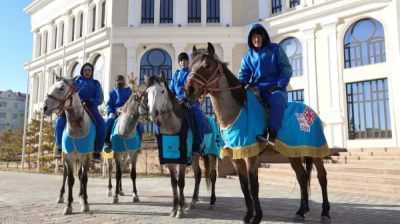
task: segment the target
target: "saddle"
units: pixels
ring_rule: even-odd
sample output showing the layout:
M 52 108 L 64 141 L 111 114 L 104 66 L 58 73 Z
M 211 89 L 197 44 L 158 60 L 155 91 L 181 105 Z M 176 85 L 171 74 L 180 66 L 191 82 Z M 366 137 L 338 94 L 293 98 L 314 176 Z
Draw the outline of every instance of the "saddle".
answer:
M 185 103 L 180 104 L 180 106 L 184 111 L 186 120 L 188 124 L 192 131 L 194 137 L 196 135 L 195 131 L 195 127 L 194 114 L 193 110 L 191 106 L 188 102 L 183 102 Z M 212 133 L 212 128 L 208 121 L 208 120 L 205 114 L 204 113 L 205 124 L 206 122 L 205 134 L 208 133 Z

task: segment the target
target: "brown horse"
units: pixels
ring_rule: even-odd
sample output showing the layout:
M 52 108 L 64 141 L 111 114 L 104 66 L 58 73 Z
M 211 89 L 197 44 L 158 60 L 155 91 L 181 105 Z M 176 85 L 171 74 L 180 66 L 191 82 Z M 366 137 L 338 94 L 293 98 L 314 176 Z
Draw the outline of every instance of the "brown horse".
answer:
M 227 128 L 233 125 L 244 107 L 247 100 L 246 91 L 236 77 L 227 67 L 227 63 L 223 63 L 214 57 L 215 51 L 213 45 L 208 43 L 207 53 L 199 53 L 194 45 L 193 50 L 193 59 L 190 65 L 191 75 L 185 87 L 185 93 L 190 100 L 202 98 L 209 93 L 212 104 L 220 125 L 221 129 Z M 292 167 L 296 174 L 301 190 L 301 201 L 300 208 L 295 215 L 294 220 L 299 221 L 304 221 L 306 212 L 309 212 L 309 199 L 308 194 L 310 187 L 310 177 L 313 164 L 315 164 L 318 174 L 318 178 L 321 186 L 323 199 L 321 222 L 330 222 L 329 212 L 330 208 L 327 191 L 327 173 L 324 166 L 322 157 L 305 157 L 306 168 L 303 167 L 301 157 L 289 158 Z M 247 212 L 243 219 L 243 223 L 260 223 L 263 215 L 258 196 L 259 187 L 258 178 L 258 155 L 245 157 L 241 159 L 231 159 L 237 172 L 245 199 Z M 265 145 L 259 146 L 265 149 Z

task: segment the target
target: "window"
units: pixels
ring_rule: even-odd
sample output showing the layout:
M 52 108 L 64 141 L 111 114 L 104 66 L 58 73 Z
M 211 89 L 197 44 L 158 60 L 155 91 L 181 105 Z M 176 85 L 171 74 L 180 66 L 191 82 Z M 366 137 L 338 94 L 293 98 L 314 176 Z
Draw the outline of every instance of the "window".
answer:
M 380 79 L 378 80 L 366 81 L 362 82 L 350 83 L 346 84 L 347 94 L 348 129 L 349 139 L 368 139 L 391 138 L 392 136 L 390 114 L 388 88 L 388 83 L 387 79 Z
M 280 43 L 285 52 L 288 57 L 293 70 L 292 78 L 293 77 L 298 77 L 303 75 L 303 70 L 302 66 L 303 64 L 302 47 L 300 41 L 296 38 L 291 37 L 284 40 Z
M 304 90 L 296 90 L 294 91 L 288 91 L 288 102 L 304 102 Z
M 61 27 L 61 45 L 59 46 L 63 46 L 64 44 L 64 22 Z
M 282 11 L 282 5 L 281 0 L 272 0 L 272 13 L 277 13 Z
M 6 113 L 0 113 L 0 118 L 6 118 Z
M 79 76 L 80 74 L 81 69 L 81 65 L 77 62 L 76 62 L 73 67 L 71 71 L 71 77 Z
M 13 114 L 13 119 L 18 119 L 18 114 Z
M 37 52 L 38 50 L 37 55 L 40 56 L 41 56 L 41 52 L 42 40 L 42 36 L 40 35 L 38 35 L 37 39 L 38 45 Z
M 0 107 L 7 107 L 7 102 L 0 102 Z
M 94 6 L 92 12 L 92 31 L 93 33 L 96 29 L 96 6 Z
M 12 124 L 12 130 L 15 130 L 17 128 L 17 124 Z
M 206 115 L 209 115 L 215 119 L 216 119 L 215 111 L 214 110 L 212 106 L 211 100 L 208 96 L 207 98 L 206 96 L 204 106 L 203 105 L 203 110 Z
M 142 15 L 141 19 L 141 23 L 147 24 L 150 23 L 154 23 L 154 0 L 142 0 L 142 10 L 141 15 Z
M 105 18 L 106 2 L 105 0 L 102 4 L 102 8 L 101 21 L 101 28 L 105 27 Z
M 72 26 L 71 30 L 72 28 L 71 33 L 71 41 L 74 41 L 75 35 L 75 16 L 72 20 L 72 24 L 71 24 Z
M 188 23 L 201 23 L 201 0 L 188 0 Z
M 173 0 L 161 0 L 160 13 L 160 23 L 173 23 Z
M 102 84 L 104 83 L 104 81 L 105 61 L 103 56 L 99 54 L 99 55 L 96 56 L 93 62 L 94 71 L 93 72 L 93 78 L 97 80 Z
M 6 130 L 6 125 L 4 124 L 0 124 L 0 130 Z
M 207 23 L 219 23 L 220 21 L 220 1 L 218 0 L 207 0 Z
M 290 0 L 290 8 L 293 8 L 299 5 L 300 5 L 300 0 Z
M 83 35 L 83 13 L 81 13 L 80 18 L 80 26 L 79 37 L 81 38 Z
M 17 109 L 18 107 L 18 103 L 14 103 L 14 108 Z
M 345 37 L 344 42 L 344 46 L 345 68 L 349 68 L 372 64 L 386 62 L 386 57 L 385 40 L 383 27 L 380 22 L 374 19 L 362 19 L 353 24 L 347 31 Z
M 45 47 L 44 52 L 47 53 L 47 49 L 48 45 L 47 47 L 48 43 L 48 32 L 45 32 L 44 37 L 44 42 L 45 46 L 43 47 Z
M 54 49 L 57 49 L 57 32 L 58 28 L 56 27 L 55 26 L 54 37 Z

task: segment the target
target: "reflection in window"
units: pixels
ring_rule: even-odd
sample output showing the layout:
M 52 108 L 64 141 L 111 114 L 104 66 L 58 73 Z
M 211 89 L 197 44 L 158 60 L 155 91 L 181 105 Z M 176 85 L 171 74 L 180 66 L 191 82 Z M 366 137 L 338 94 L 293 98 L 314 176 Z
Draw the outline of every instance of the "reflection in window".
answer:
M 349 68 L 372 64 L 386 62 L 386 57 L 385 40 L 383 27 L 380 22 L 374 19 L 363 19 L 358 21 L 351 26 L 346 33 L 344 40 L 344 46 L 345 68 Z
M 201 0 L 188 0 L 188 23 L 201 23 Z
M 81 65 L 77 62 L 76 62 L 73 67 L 71 71 L 71 77 L 79 76 L 80 74 L 81 69 Z
M 154 23 L 154 0 L 142 0 L 142 10 L 141 15 L 142 15 L 141 19 L 141 23 L 145 23 L 143 24 L 150 23 Z
M 161 0 L 160 4 L 160 23 L 173 23 L 173 0 Z
M 281 0 L 274 0 L 270 1 L 272 2 L 272 13 L 274 13 L 281 12 L 282 10 L 282 5 Z
M 347 107 L 349 139 L 367 139 L 388 138 L 392 137 L 390 113 L 389 101 L 388 84 L 387 79 L 376 80 L 353 83 L 348 83 L 346 87 L 347 89 Z
M 304 90 L 296 90 L 294 91 L 288 91 L 288 102 L 304 102 Z
M 300 0 L 290 0 L 290 8 L 293 8 L 299 5 L 300 5 Z
M 218 0 L 207 0 L 207 23 L 219 23 L 220 21 L 220 1 Z
M 303 62 L 302 47 L 300 41 L 296 38 L 291 37 L 284 40 L 280 43 L 282 47 L 287 55 L 291 64 L 293 71 L 292 77 L 295 77 L 302 76 L 303 68 L 302 69 Z
M 209 115 L 215 119 L 216 119 L 215 111 L 214 110 L 212 106 L 211 99 L 208 97 L 206 97 L 205 100 L 204 105 L 202 109 L 206 115 Z

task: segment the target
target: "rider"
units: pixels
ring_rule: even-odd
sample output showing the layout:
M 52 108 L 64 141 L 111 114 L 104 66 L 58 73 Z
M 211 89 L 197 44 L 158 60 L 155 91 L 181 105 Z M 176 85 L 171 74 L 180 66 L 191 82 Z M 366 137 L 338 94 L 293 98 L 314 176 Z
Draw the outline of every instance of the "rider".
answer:
M 100 151 L 103 147 L 106 133 L 105 123 L 100 113 L 99 114 L 98 106 L 102 104 L 104 99 L 103 91 L 101 85 L 97 80 L 93 79 L 93 67 L 89 62 L 83 65 L 81 70 L 80 75 L 74 82 L 73 84 L 76 88 L 78 95 L 82 101 L 83 105 L 89 109 L 93 115 L 96 122 L 96 138 L 97 144 L 95 144 L 93 163 L 94 162 L 100 163 Z M 65 113 L 58 117 L 55 123 L 55 137 L 56 145 L 57 149 L 54 154 L 54 158 L 61 158 L 62 149 L 61 145 L 62 139 L 62 135 L 66 124 L 66 120 Z
M 267 129 L 269 134 L 268 139 L 269 144 L 274 145 L 277 133 L 281 128 L 284 114 L 287 104 L 287 91 L 286 89 L 290 81 L 292 74 L 292 68 L 287 56 L 280 44 L 272 43 L 266 29 L 260 24 L 253 24 L 248 35 L 248 45 L 250 49 L 244 56 L 242 60 L 238 78 L 244 87 L 248 84 L 259 88 L 261 98 L 269 104 L 271 108 L 270 118 Z M 263 141 L 267 140 L 266 136 L 259 136 Z
M 115 80 L 116 88 L 115 88 L 109 92 L 109 98 L 106 105 L 106 112 L 107 118 L 106 123 L 107 129 L 106 142 L 104 148 L 105 152 L 109 152 L 111 148 L 111 138 L 110 140 L 111 135 L 112 127 L 115 120 L 118 117 L 117 112 L 119 108 L 123 107 L 132 94 L 132 91 L 130 87 L 126 87 L 125 80 L 124 76 L 120 75 L 118 75 Z M 143 133 L 142 128 L 140 122 L 138 122 L 137 127 L 137 131 L 141 137 L 142 131 Z
M 190 73 L 188 66 L 189 60 L 188 54 L 184 52 L 179 54 L 178 59 L 179 64 L 182 70 L 177 70 L 174 75 L 170 83 L 169 88 L 179 101 L 180 104 L 185 103 L 189 103 L 193 112 L 194 125 L 195 131 L 195 140 L 193 146 L 193 153 L 200 154 L 200 146 L 204 139 L 206 123 L 205 117 L 203 112 L 200 107 L 200 103 L 198 100 L 194 101 L 189 101 L 186 96 L 184 92 L 184 87 L 186 83 Z

